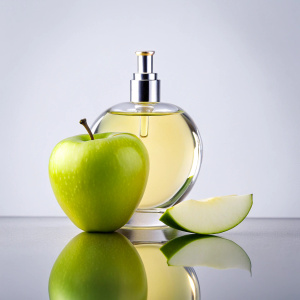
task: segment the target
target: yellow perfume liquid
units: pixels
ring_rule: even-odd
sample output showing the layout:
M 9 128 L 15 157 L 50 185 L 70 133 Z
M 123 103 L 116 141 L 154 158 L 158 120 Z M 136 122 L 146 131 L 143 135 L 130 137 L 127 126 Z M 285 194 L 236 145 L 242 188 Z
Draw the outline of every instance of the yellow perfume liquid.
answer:
M 133 113 L 129 112 L 108 112 L 102 119 L 95 133 L 112 132 L 126 132 L 134 134 L 142 140 L 148 151 L 150 162 L 150 171 L 146 189 L 144 195 L 138 209 L 145 209 L 160 206 L 175 195 L 189 178 L 191 174 L 195 154 L 198 155 L 196 150 L 197 142 L 195 134 L 191 130 L 182 110 L 172 113 L 149 113 L 137 112 Z

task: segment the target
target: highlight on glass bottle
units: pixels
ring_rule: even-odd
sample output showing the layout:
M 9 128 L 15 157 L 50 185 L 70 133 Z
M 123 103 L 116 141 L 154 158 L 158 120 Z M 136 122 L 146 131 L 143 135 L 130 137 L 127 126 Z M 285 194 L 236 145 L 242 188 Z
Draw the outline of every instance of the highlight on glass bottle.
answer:
M 149 153 L 150 167 L 148 182 L 144 195 L 136 212 L 124 228 L 139 228 L 166 227 L 158 219 L 165 209 L 183 200 L 194 184 L 200 169 L 202 157 L 202 141 L 198 130 L 195 124 L 186 112 L 176 105 L 160 102 L 160 81 L 153 71 L 153 59 L 154 51 L 136 51 L 138 65 L 137 72 L 133 74 L 133 78 L 130 82 L 130 102 L 123 102 L 112 107 L 99 116 L 92 127 L 92 133 L 115 132 L 128 132 L 136 135 L 142 140 Z

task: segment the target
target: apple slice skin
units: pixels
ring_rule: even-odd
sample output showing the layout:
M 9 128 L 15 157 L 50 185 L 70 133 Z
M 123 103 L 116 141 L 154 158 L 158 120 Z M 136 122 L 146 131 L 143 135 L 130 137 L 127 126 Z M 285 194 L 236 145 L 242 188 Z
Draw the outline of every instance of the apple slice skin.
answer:
M 181 226 L 174 220 L 172 215 L 170 213 L 168 208 L 160 218 L 159 220 L 170 227 L 174 228 L 175 229 L 187 232 L 191 232 L 191 231 Z
M 250 203 L 248 211 L 245 214 L 242 218 L 240 218 L 238 222 L 232 225 L 221 230 L 210 230 L 212 231 L 206 230 L 196 231 L 186 227 L 180 224 L 176 221 L 171 213 L 172 211 L 176 206 L 172 207 L 166 210 L 164 214 L 161 216 L 160 221 L 173 228 L 183 231 L 201 234 L 207 235 L 221 233 L 229 230 L 235 227 L 241 223 L 246 217 L 250 211 L 253 204 L 253 194 L 249 194 L 251 195 L 246 195 L 250 197 Z M 224 198 L 229 197 L 239 197 L 237 196 L 224 196 Z M 188 200 L 184 202 L 191 201 L 195 201 L 193 200 Z M 184 203 L 181 203 L 177 205 L 178 206 Z M 217 198 L 223 198 L 221 197 L 214 197 Z
M 191 243 L 196 240 L 199 239 L 210 237 L 212 236 L 210 235 L 203 235 L 193 234 L 189 234 L 174 239 L 170 241 L 163 245 L 160 249 L 165 256 L 168 260 L 177 252 L 182 248 L 188 244 Z

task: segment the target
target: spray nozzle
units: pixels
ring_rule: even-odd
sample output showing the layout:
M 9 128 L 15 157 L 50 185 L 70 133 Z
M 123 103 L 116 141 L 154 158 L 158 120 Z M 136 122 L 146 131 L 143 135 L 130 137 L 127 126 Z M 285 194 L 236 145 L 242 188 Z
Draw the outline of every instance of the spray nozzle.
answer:
M 153 51 L 136 51 L 137 59 L 137 73 L 134 73 L 133 78 L 131 81 L 131 102 L 160 102 L 160 80 L 157 79 L 157 74 L 153 72 L 153 55 L 156 53 Z
M 137 58 L 137 69 L 138 73 L 153 73 L 153 56 L 155 53 L 155 51 L 138 51 L 136 52 Z

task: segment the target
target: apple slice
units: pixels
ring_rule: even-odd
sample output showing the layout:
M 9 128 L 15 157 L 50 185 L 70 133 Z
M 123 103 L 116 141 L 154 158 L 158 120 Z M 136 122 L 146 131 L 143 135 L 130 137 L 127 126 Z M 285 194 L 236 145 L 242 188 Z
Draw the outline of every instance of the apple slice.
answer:
M 215 236 L 192 234 L 173 239 L 161 247 L 160 249 L 168 260 L 167 263 L 171 266 L 183 266 L 187 267 L 202 266 L 219 269 L 235 269 L 233 268 L 248 270 L 251 274 L 251 260 L 245 251 L 238 245 L 232 241 L 227 239 Z
M 161 216 L 160 221 L 171 227 L 184 231 L 192 232 L 202 234 L 211 234 L 224 232 L 236 226 L 243 221 L 248 214 L 253 204 L 253 194 L 245 195 L 239 196 L 235 195 L 219 197 L 215 197 L 197 201 L 195 200 L 187 200 L 166 210 L 164 214 Z

